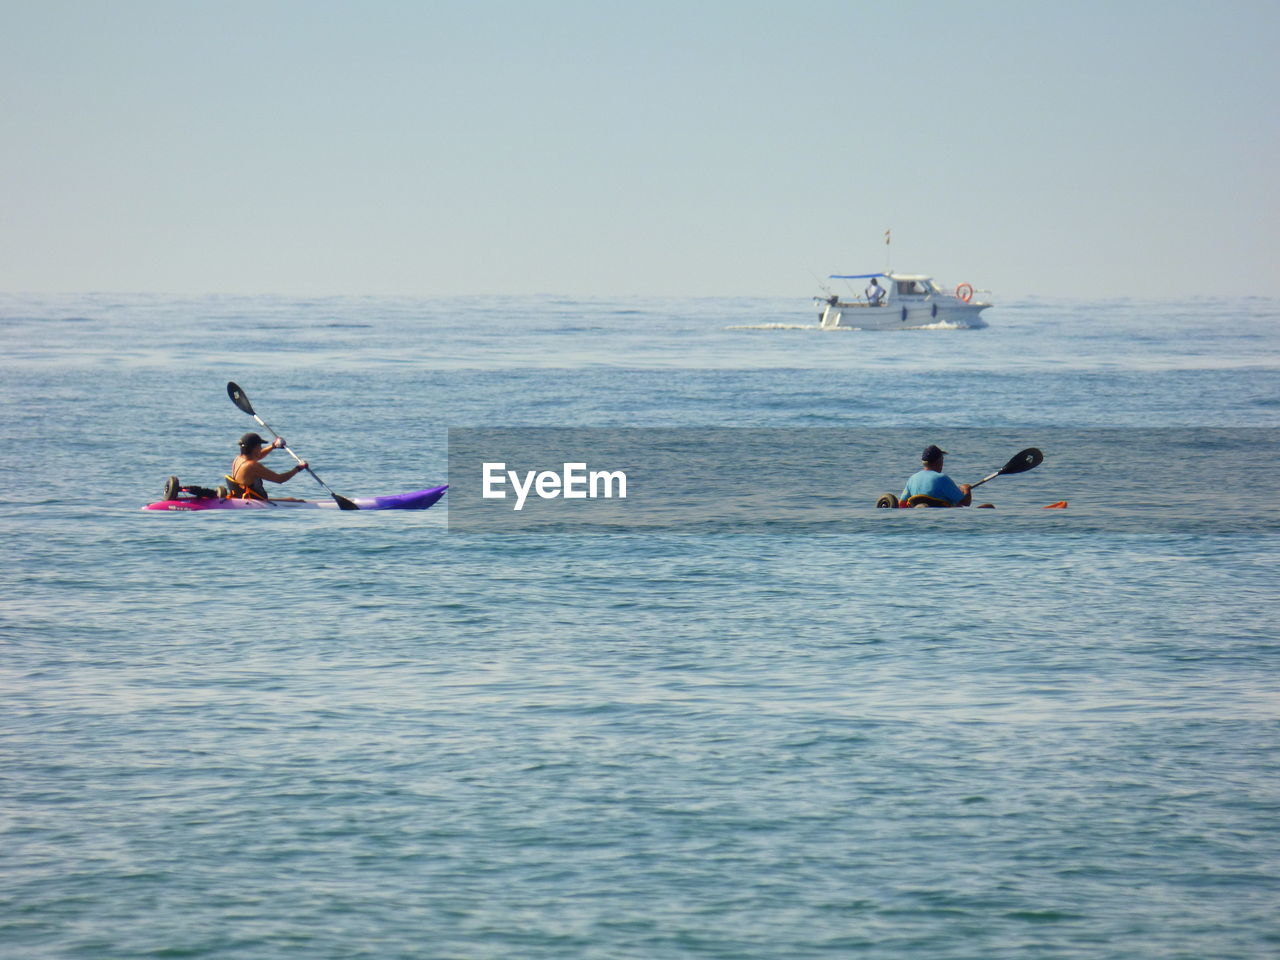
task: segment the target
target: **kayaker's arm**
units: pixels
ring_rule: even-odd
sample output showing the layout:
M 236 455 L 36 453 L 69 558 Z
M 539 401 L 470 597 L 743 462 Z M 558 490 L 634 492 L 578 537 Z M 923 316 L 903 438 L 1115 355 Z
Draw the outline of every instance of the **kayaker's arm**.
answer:
M 278 473 L 265 467 L 260 463 L 254 463 L 245 471 L 252 475 L 247 478 L 251 484 L 256 479 L 267 480 L 278 484 L 286 482 L 308 466 L 305 461 L 296 465 L 286 473 Z

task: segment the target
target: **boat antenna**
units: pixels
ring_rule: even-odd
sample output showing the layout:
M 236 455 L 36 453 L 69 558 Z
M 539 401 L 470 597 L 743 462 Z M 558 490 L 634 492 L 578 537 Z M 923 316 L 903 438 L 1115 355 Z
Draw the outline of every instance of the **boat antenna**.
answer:
M 886 249 L 886 268 L 885 272 L 887 276 L 891 271 L 891 229 L 886 229 L 884 233 Z

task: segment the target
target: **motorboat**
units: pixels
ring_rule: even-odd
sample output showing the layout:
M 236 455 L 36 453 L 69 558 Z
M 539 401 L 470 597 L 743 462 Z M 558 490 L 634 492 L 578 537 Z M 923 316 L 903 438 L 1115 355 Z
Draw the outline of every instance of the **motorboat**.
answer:
M 927 275 L 894 273 L 871 273 L 861 275 L 832 275 L 829 279 L 847 282 L 850 292 L 847 298 L 829 291 L 827 296 L 814 298 L 822 307 L 820 326 L 824 329 L 900 330 L 911 329 L 976 329 L 988 326 L 979 315 L 990 306 L 989 291 L 976 291 L 970 283 L 962 283 L 949 292 Z M 858 292 L 854 280 L 865 283 L 866 290 Z

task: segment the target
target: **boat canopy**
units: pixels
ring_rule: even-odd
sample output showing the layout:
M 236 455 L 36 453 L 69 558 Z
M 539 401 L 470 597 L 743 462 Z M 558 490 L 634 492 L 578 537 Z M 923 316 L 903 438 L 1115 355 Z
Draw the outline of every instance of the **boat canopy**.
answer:
M 830 275 L 828 279 L 847 279 L 845 280 L 880 278 L 884 278 L 896 280 L 908 280 L 927 281 L 932 279 L 929 275 L 919 274 L 911 274 L 889 273 L 881 272 L 856 275 Z

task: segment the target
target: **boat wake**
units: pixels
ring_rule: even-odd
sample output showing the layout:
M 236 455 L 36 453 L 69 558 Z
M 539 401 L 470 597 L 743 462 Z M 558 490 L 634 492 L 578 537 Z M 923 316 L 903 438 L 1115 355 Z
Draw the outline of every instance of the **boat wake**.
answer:
M 966 322 L 960 322 L 942 321 L 930 324 L 921 325 L 909 329 L 930 330 L 956 330 L 977 329 L 986 328 L 987 324 L 983 321 L 979 319 Z

